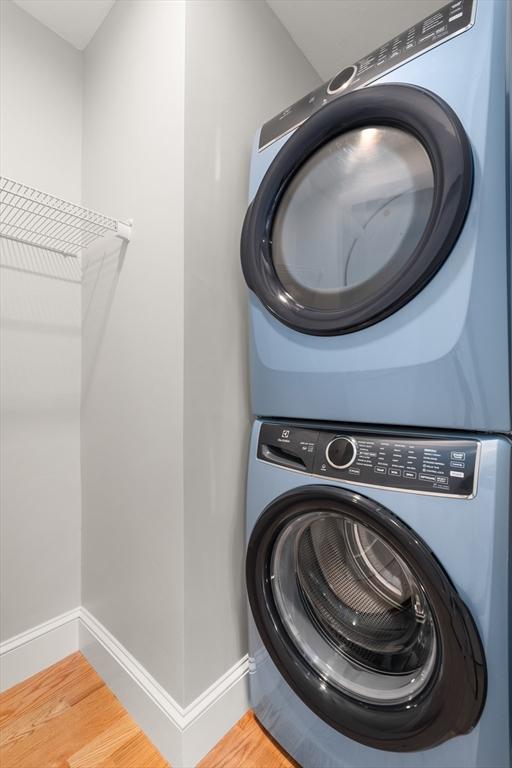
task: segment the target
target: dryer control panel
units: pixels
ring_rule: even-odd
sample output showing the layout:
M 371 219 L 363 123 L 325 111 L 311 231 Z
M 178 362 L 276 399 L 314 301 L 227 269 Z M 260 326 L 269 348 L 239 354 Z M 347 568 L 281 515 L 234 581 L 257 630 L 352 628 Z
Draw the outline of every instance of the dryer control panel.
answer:
M 476 493 L 480 445 L 478 441 L 466 439 L 430 438 L 407 436 L 390 436 L 381 434 L 337 432 L 272 423 L 262 423 L 258 445 L 258 458 L 262 460 L 282 467 L 317 476 L 368 486 L 388 488 L 394 490 L 471 499 Z
M 315 112 L 334 98 L 366 85 L 408 61 L 468 30 L 473 26 L 477 0 L 453 0 L 447 4 L 351 65 L 341 70 L 330 80 L 298 101 L 264 124 L 261 131 L 259 143 L 260 151 L 302 123 Z

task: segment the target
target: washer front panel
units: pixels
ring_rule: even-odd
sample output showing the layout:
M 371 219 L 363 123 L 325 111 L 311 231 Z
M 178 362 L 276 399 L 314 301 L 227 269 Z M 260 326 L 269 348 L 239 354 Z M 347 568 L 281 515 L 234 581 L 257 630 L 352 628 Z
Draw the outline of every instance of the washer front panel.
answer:
M 308 708 L 333 728 L 352 739 L 373 748 L 396 752 L 415 752 L 433 747 L 473 729 L 480 718 L 486 697 L 487 675 L 483 647 L 474 619 L 438 559 L 421 536 L 386 507 L 366 496 L 332 485 L 302 485 L 277 497 L 261 512 L 249 536 L 246 563 L 246 583 L 251 610 L 260 638 L 282 677 Z M 381 611 L 377 604 L 384 599 L 384 582 L 374 576 L 378 573 L 390 585 L 403 589 L 401 598 L 389 597 L 394 607 Z M 398 626 L 405 617 L 417 616 L 411 623 L 407 620 L 409 639 L 402 647 Z M 375 558 L 375 570 L 366 570 L 361 553 Z M 383 648 L 392 654 L 383 656 L 378 651 Z M 385 616 L 395 625 L 387 628 Z M 414 686 L 414 690 L 400 690 L 404 686 Z
M 272 423 L 263 423 L 260 432 L 258 446 L 258 459 L 301 472 L 371 487 L 381 487 L 394 490 L 459 498 L 472 498 L 477 494 L 478 464 L 480 444 L 477 440 L 413 438 L 403 437 L 398 438 L 378 435 L 325 431 Z M 347 467 L 338 470 L 330 464 L 326 455 L 327 448 L 334 439 L 341 436 L 349 438 L 356 450 L 355 460 Z
M 315 112 L 331 100 L 351 91 L 366 85 L 408 61 L 424 53 L 428 50 L 468 30 L 473 26 L 476 8 L 476 0 L 454 0 L 367 55 L 346 70 L 355 70 L 340 87 L 336 87 L 337 80 L 344 71 L 335 75 L 332 79 L 287 108 L 263 125 L 260 135 L 259 146 L 260 151 L 301 124 Z

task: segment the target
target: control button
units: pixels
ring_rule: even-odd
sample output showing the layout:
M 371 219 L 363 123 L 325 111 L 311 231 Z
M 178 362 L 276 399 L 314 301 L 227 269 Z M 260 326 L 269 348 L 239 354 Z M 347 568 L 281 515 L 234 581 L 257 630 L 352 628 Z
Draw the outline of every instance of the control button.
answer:
M 448 477 L 444 476 L 437 476 L 436 479 L 437 483 L 440 484 L 448 484 Z
M 357 454 L 357 445 L 353 439 L 345 437 L 335 437 L 328 445 L 326 449 L 326 458 L 331 467 L 338 469 L 344 469 L 348 467 L 355 461 Z
M 347 67 L 338 73 L 330 82 L 326 91 L 330 94 L 333 94 L 345 89 L 353 79 L 357 70 L 357 66 L 352 65 Z
M 348 470 L 349 474 L 358 475 L 360 475 L 361 470 L 358 468 L 351 468 Z
M 404 478 L 412 479 L 416 479 L 417 478 L 417 474 L 415 471 L 409 470 L 404 470 L 403 475 Z
M 465 460 L 465 452 L 456 451 L 452 451 L 451 454 L 451 459 L 458 460 Z
M 451 477 L 464 478 L 464 472 L 451 470 L 450 473 L 450 475 Z
M 451 467 L 462 468 L 466 467 L 465 466 L 465 463 L 460 461 L 451 461 L 450 464 Z
M 388 474 L 394 476 L 401 476 L 402 472 L 400 469 L 394 468 L 389 468 L 388 470 Z
M 374 468 L 374 472 L 377 473 L 382 474 L 386 474 L 387 470 L 387 468 L 382 466 L 375 466 Z
M 436 482 L 436 478 L 437 477 L 424 474 L 420 474 L 419 477 L 420 480 L 431 482 Z

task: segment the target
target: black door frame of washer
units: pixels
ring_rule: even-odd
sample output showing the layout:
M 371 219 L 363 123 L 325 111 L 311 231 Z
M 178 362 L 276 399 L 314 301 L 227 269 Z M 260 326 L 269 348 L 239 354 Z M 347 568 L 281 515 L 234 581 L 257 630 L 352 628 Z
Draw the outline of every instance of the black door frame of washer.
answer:
M 395 312 L 417 295 L 432 278 L 448 257 L 462 229 L 471 199 L 473 176 L 473 162 L 470 142 L 457 115 L 445 102 L 434 94 L 416 86 L 400 84 L 382 84 L 354 91 L 337 98 L 314 114 L 292 134 L 271 163 L 246 214 L 241 237 L 241 254 L 242 268 L 247 285 L 278 320 L 295 330 L 309 335 L 340 335 L 353 332 L 377 323 Z M 398 128 L 415 136 L 427 151 L 434 174 L 434 193 L 431 212 L 424 232 L 404 267 L 395 276 L 384 270 L 378 290 L 368 281 L 352 286 L 345 292 L 348 307 L 335 309 L 318 309 L 302 305 L 284 287 L 278 277 L 272 258 L 272 235 L 273 223 L 281 200 L 290 182 L 306 161 L 327 142 L 353 129 L 384 126 Z
M 485 701 L 487 680 L 484 652 L 474 620 L 440 563 L 421 538 L 390 511 L 368 498 L 339 487 L 310 484 L 286 493 L 275 499 L 261 514 L 250 536 L 246 560 L 246 582 L 251 611 L 261 639 L 281 675 L 307 706 L 332 727 L 354 740 L 377 749 L 401 752 L 427 749 L 472 729 L 480 717 Z M 338 514 L 369 527 L 398 553 L 422 585 L 434 618 L 440 661 L 425 687 L 410 701 L 394 706 L 370 704 L 347 695 L 320 676 L 300 653 L 285 627 L 276 604 L 271 586 L 270 567 L 273 548 L 280 533 L 299 516 L 320 511 Z

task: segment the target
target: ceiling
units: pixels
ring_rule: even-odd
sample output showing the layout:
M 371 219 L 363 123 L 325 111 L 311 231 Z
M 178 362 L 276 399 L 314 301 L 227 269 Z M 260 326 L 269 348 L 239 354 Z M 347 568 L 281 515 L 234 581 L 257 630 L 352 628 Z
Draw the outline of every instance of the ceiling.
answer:
M 272 9 L 324 81 L 346 65 L 354 62 L 379 45 L 444 4 L 445 0 L 304 0 L 266 0 Z M 114 4 L 116 0 L 13 0 L 16 4 L 81 51 L 86 47 Z
M 88 44 L 114 4 L 116 0 L 13 0 L 16 4 L 78 49 L 83 50 Z
M 346 65 L 353 63 L 380 45 L 445 4 L 447 0 L 380 0 L 266 0 L 294 40 L 323 80 L 327 80 Z

